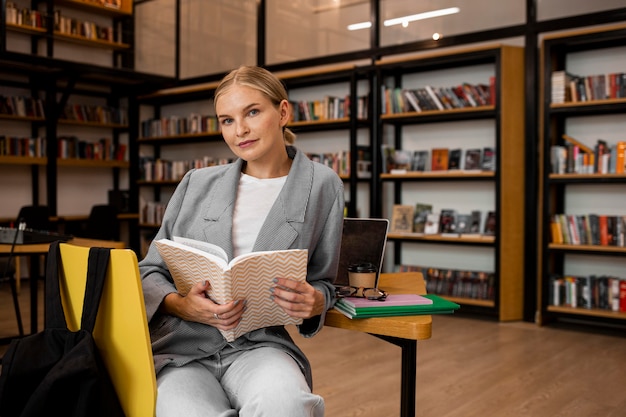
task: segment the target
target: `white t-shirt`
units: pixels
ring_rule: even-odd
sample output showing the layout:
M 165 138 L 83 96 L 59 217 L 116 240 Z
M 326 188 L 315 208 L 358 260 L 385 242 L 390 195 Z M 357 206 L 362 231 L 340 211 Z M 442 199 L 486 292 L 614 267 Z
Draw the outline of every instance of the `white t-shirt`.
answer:
M 260 230 L 265 220 L 277 197 L 286 181 L 287 176 L 268 179 L 259 179 L 242 173 L 240 177 L 235 205 L 233 220 L 233 240 L 234 256 L 251 252 Z

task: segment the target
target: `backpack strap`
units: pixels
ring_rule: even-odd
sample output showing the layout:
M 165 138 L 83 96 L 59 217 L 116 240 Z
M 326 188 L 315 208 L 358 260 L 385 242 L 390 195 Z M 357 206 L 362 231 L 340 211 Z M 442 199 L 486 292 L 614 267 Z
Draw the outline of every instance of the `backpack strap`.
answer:
M 95 326 L 96 319 L 107 273 L 110 257 L 110 248 L 100 248 L 92 247 L 89 252 L 87 278 L 83 307 L 81 323 L 81 329 L 88 331 L 92 333 Z
M 87 280 L 85 290 L 81 323 L 81 329 L 93 332 L 110 258 L 110 248 L 90 248 L 88 261 Z M 61 301 L 59 278 L 59 267 L 62 263 L 59 245 L 60 241 L 55 241 L 50 246 L 46 268 L 46 288 L 45 311 L 45 328 L 67 328 L 67 324 Z

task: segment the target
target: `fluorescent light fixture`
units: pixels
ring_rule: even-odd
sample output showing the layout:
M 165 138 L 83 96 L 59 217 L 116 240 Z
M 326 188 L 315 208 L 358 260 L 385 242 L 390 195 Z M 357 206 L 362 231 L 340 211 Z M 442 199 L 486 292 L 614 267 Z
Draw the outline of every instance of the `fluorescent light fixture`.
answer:
M 460 9 L 457 7 L 453 7 L 451 8 L 442 9 L 411 15 L 405 16 L 397 18 L 385 20 L 384 22 L 384 26 L 390 26 L 394 25 L 401 24 L 406 27 L 409 22 L 442 16 L 459 13 Z
M 370 28 L 372 25 L 372 23 L 368 21 L 369 22 L 363 22 L 352 24 L 347 26 L 347 29 L 352 31 L 357 30 Z

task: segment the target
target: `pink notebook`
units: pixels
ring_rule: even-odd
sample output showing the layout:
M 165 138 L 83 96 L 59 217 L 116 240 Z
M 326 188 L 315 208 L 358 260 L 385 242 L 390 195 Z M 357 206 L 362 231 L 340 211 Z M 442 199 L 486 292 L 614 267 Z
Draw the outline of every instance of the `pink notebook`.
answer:
M 411 306 L 412 305 L 428 305 L 432 304 L 432 300 L 417 294 L 389 294 L 385 301 L 369 300 L 364 298 L 354 297 L 347 297 L 343 298 L 343 302 L 348 305 L 356 308 L 373 307 Z

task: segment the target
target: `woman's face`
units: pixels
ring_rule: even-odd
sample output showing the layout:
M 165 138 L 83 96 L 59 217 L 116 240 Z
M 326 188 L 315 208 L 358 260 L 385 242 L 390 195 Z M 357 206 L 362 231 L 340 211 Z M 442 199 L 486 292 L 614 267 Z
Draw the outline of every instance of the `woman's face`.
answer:
M 276 156 L 276 152 L 284 153 L 283 127 L 287 123 L 289 114 L 288 109 L 288 103 L 284 100 L 277 107 L 264 95 L 258 90 L 245 86 L 234 84 L 221 95 L 215 106 L 222 134 L 225 141 L 235 155 L 248 162 L 255 162 L 272 161 Z

